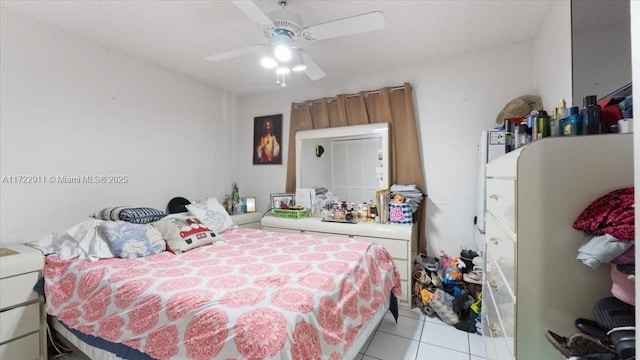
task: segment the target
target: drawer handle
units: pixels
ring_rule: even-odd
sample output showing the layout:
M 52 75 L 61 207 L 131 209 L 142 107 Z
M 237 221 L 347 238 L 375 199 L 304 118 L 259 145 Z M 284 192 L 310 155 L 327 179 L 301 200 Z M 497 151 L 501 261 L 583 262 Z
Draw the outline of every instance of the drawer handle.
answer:
M 490 287 L 494 289 L 494 290 L 498 290 L 499 285 L 498 284 L 497 280 L 495 279 L 491 279 L 487 282 L 489 282 Z
M 501 198 L 501 196 L 497 194 L 493 194 L 488 197 L 490 198 L 497 201 L 497 200 Z
M 493 336 L 497 335 L 499 328 L 496 324 L 497 323 L 491 323 L 490 326 L 490 330 Z
M 501 244 L 501 241 L 497 238 L 493 237 L 489 239 L 492 244 L 497 246 L 497 245 Z

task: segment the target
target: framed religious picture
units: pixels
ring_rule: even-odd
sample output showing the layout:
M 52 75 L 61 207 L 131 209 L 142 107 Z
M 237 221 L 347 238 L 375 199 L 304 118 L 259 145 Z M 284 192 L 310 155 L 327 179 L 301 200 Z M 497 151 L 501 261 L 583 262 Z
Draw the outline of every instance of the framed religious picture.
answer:
M 254 118 L 254 134 L 253 157 L 253 165 L 272 164 L 282 164 L 282 114 L 257 117 Z

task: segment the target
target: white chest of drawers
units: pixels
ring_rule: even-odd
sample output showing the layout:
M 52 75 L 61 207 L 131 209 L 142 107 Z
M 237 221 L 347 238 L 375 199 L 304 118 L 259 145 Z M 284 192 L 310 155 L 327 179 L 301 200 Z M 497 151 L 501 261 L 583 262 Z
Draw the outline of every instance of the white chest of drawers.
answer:
M 260 229 L 261 227 L 261 222 L 262 213 L 258 212 L 254 212 L 250 213 L 245 213 L 241 214 L 231 215 L 233 222 L 239 227 L 247 228 Z
M 374 242 L 384 247 L 394 259 L 401 279 L 402 295 L 398 298 L 400 306 L 411 307 L 411 277 L 413 261 L 413 254 L 417 252 L 417 233 L 416 224 L 410 225 L 383 224 L 369 223 L 347 224 L 326 222 L 322 222 L 320 218 L 313 217 L 298 219 L 288 219 L 265 215 L 262 219 L 262 230 L 295 233 L 328 234 L 335 236 L 346 236 Z
M 572 227 L 575 218 L 595 199 L 613 190 L 633 185 L 633 145 L 630 133 L 542 139 L 496 159 L 487 165 L 487 203 L 482 315 L 487 359 L 516 359 L 521 360 L 562 359 L 562 355 L 545 339 L 545 332 L 549 330 L 567 336 L 575 332 L 574 322 L 577 317 L 593 318 L 593 305 L 602 297 L 611 296 L 608 264 L 595 271 L 576 260 L 577 251 L 584 241 L 583 235 Z
M 0 359 L 7 360 L 28 360 L 39 359 L 43 360 L 47 358 L 46 345 L 46 331 L 45 322 L 46 316 L 43 311 L 43 304 L 37 294 L 32 289 L 42 274 L 44 263 L 44 256 L 40 251 L 23 245 L 11 245 L 3 247 L 9 254 L 0 257 Z

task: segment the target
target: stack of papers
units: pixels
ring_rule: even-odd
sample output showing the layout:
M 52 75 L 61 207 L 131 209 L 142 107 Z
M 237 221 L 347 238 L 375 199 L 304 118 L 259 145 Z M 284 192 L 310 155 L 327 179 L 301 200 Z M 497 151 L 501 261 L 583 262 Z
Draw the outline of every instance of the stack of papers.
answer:
M 415 184 L 409 185 L 403 185 L 393 184 L 390 189 L 391 191 L 391 199 L 397 193 L 401 194 L 405 197 L 405 201 L 411 208 L 413 212 L 417 211 L 420 203 L 425 195 L 419 190 Z

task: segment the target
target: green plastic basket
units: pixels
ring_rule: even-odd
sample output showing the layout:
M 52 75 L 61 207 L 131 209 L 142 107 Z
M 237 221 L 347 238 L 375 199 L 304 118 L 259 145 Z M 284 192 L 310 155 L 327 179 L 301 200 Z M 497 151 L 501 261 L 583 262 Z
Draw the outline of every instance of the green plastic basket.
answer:
M 310 209 L 307 208 L 299 210 L 282 209 L 276 208 L 271 210 L 274 216 L 278 217 L 296 219 L 297 219 L 310 216 Z

